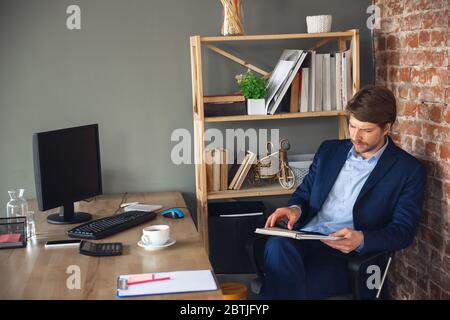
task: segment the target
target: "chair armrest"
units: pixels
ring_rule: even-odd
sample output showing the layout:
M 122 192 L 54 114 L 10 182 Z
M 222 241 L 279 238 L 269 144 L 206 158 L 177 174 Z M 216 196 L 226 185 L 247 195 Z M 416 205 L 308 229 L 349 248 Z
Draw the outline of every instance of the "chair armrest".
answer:
M 387 251 L 383 251 L 379 252 L 376 252 L 359 255 L 353 257 L 349 259 L 348 264 L 348 269 L 350 273 L 352 284 L 351 282 L 354 298 L 358 300 L 363 298 L 360 289 L 361 282 L 367 280 L 362 277 L 367 277 L 367 275 L 363 269 L 363 266 L 367 266 L 371 263 L 375 263 L 383 258 L 385 263 L 389 257 L 392 256 L 392 253 Z M 381 271 L 384 272 L 384 266 Z

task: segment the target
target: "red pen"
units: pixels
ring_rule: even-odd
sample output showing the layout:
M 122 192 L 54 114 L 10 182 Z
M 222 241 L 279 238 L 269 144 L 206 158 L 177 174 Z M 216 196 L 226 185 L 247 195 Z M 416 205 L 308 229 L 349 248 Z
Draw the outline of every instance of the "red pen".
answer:
M 154 274 L 152 274 L 150 279 L 147 277 L 150 276 L 150 275 L 146 274 L 146 275 L 133 276 L 128 278 L 127 284 L 130 285 L 142 284 L 143 283 L 160 281 L 169 280 L 172 278 L 168 277 L 156 278 Z

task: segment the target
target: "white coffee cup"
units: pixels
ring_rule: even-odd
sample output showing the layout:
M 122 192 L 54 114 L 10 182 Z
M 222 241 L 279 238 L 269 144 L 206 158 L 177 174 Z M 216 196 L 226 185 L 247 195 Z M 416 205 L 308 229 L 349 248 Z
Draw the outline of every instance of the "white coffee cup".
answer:
M 170 237 L 170 226 L 168 225 L 152 225 L 154 226 L 150 226 L 143 229 L 143 234 L 141 238 L 141 240 L 144 245 L 162 245 L 168 242 L 168 241 Z

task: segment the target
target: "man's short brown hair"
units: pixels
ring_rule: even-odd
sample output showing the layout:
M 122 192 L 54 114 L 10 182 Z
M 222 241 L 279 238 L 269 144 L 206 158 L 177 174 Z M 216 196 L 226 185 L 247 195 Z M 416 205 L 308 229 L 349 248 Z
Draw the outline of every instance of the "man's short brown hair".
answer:
M 384 128 L 387 123 L 393 124 L 396 119 L 396 99 L 392 92 L 387 88 L 383 86 L 367 85 L 359 90 L 348 102 L 346 108 L 349 116 L 352 115 L 358 120 L 364 122 L 369 122 L 377 124 L 380 128 Z

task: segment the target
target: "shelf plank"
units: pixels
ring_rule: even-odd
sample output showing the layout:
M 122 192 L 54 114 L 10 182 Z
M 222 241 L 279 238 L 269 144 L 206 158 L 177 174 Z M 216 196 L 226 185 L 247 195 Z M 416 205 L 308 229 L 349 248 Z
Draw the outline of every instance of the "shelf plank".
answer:
M 305 118 L 317 117 L 338 116 L 342 116 L 346 115 L 346 111 L 340 110 L 338 111 L 331 111 L 309 112 L 286 113 L 282 113 L 271 115 L 252 115 L 234 116 L 212 117 L 205 117 L 205 122 L 220 122 L 243 121 L 266 120 L 288 119 Z
M 357 30 L 353 29 L 351 30 L 338 32 L 318 33 L 311 33 L 289 34 L 260 35 L 227 36 L 219 36 L 205 37 L 201 37 L 201 42 L 211 42 L 234 41 L 241 41 L 264 40 L 280 40 L 289 39 L 322 38 L 331 38 L 352 37 Z
M 292 194 L 295 190 L 295 188 L 287 190 L 282 188 L 278 183 L 274 183 L 274 184 L 257 187 L 249 187 L 247 186 L 238 190 L 232 190 L 209 192 L 208 195 L 208 200 L 227 199 L 232 198 L 255 197 L 267 196 L 284 195 L 288 195 Z

